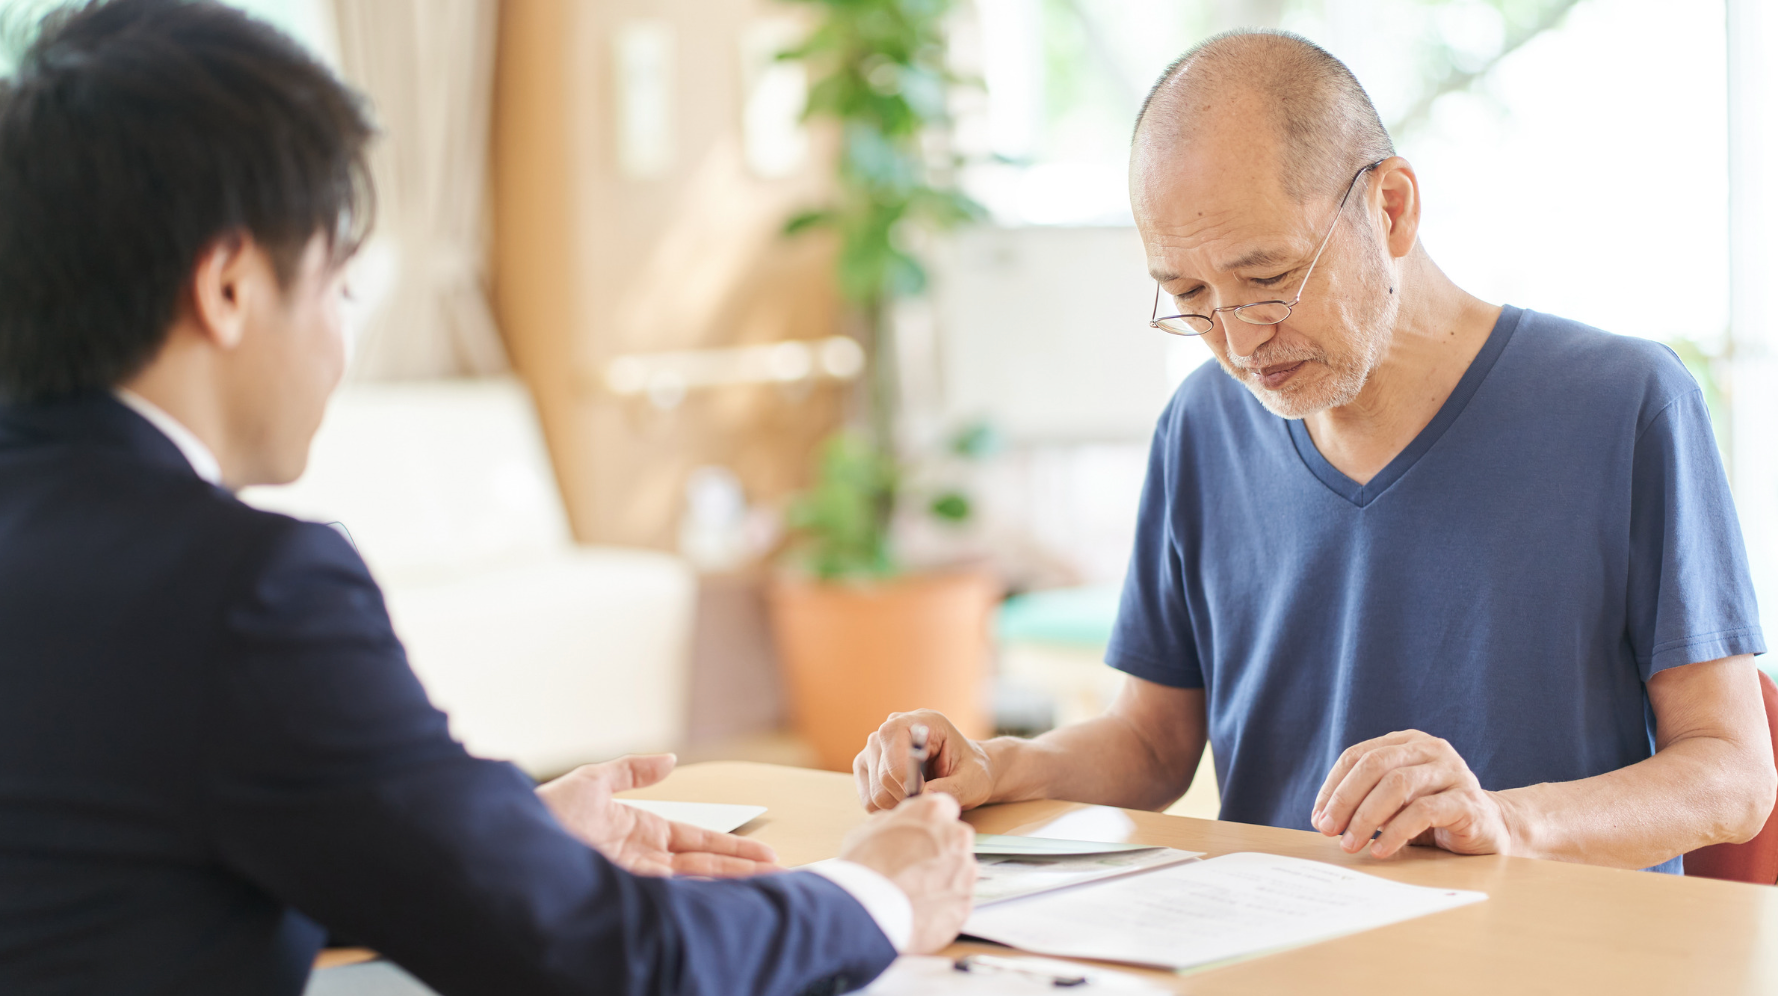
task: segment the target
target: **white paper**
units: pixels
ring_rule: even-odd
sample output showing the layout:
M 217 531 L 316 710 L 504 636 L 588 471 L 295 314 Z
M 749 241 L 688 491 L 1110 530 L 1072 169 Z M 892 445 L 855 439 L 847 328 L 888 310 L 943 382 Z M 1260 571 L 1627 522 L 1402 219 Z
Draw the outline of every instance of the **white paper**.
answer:
M 1139 976 L 1100 967 L 1040 958 L 998 956 L 994 962 L 1025 971 L 958 972 L 950 959 L 938 957 L 902 956 L 861 993 L 865 996 L 1021 996 L 1066 993 L 1096 994 L 1161 994 L 1169 991 Z M 1049 979 L 1056 976 L 1085 977 L 1089 982 L 1080 986 L 1057 988 Z
M 1039 838 L 1068 839 L 1088 841 L 1128 841 L 1137 829 L 1134 822 L 1124 810 L 1112 807 L 1094 805 L 1071 810 L 1038 827 L 1021 831 L 1024 836 Z
M 622 799 L 623 804 L 655 814 L 669 820 L 723 833 L 731 832 L 767 812 L 767 807 L 724 804 L 633 799 Z
M 974 894 L 975 907 L 980 907 L 1021 897 L 1150 870 L 1195 859 L 1204 852 L 1187 852 L 1164 847 L 1105 854 L 1042 856 L 982 855 L 978 857 L 978 878 Z
M 1006 835 L 976 834 L 973 852 L 979 857 L 989 855 L 1047 856 L 1094 855 L 1157 849 L 1157 845 L 1150 845 Z
M 1001 903 L 973 913 L 963 932 L 1037 953 L 1115 961 L 1179 969 L 1314 942 L 1485 900 L 1487 894 L 1406 885 L 1322 862 L 1255 853 L 1236 853 L 1058 892 Z

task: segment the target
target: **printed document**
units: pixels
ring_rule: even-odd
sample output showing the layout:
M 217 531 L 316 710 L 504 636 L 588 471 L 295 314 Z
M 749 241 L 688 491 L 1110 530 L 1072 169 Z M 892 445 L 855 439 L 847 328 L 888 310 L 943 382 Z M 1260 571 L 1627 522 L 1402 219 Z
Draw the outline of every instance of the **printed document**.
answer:
M 1486 900 L 1485 893 L 1411 886 L 1322 862 L 1256 853 L 1236 853 L 1172 866 L 1077 888 L 998 903 L 972 913 L 964 933 L 1035 953 L 1115 961 L 1179 969 L 1315 942 Z
M 1100 967 L 1038 958 L 1000 957 L 982 959 L 990 963 L 969 971 L 958 970 L 951 958 L 904 956 L 897 959 L 887 971 L 861 992 L 861 996 L 1055 996 L 1059 993 L 1099 994 L 1127 996 L 1162 996 L 1169 991 L 1138 976 Z
M 1012 899 L 1146 871 L 1199 858 L 1202 853 L 1157 847 L 1100 854 L 1072 855 L 1000 855 L 978 851 L 978 877 L 974 894 L 976 908 Z

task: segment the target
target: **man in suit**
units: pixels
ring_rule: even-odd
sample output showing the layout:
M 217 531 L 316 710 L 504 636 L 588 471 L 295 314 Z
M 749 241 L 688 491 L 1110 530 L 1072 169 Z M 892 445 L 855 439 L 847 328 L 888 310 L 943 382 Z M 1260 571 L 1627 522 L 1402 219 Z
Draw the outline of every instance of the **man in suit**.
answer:
M 360 101 L 285 37 L 209 0 L 113 0 L 53 14 L 0 96 L 0 634 L 0 991 L 12 993 L 296 994 L 328 930 L 375 947 L 442 993 L 837 993 L 868 982 L 900 951 L 931 951 L 950 940 L 967 914 L 975 867 L 954 800 L 929 795 L 863 826 L 824 870 L 690 882 L 663 874 L 737 875 L 765 870 L 773 854 L 757 843 L 669 824 L 613 804 L 610 792 L 664 775 L 662 758 L 589 767 L 538 789 L 511 766 L 466 755 L 409 670 L 375 584 L 348 543 L 326 527 L 248 508 L 232 496 L 237 487 L 295 479 L 344 362 L 339 315 L 343 265 L 368 227 L 367 122 Z

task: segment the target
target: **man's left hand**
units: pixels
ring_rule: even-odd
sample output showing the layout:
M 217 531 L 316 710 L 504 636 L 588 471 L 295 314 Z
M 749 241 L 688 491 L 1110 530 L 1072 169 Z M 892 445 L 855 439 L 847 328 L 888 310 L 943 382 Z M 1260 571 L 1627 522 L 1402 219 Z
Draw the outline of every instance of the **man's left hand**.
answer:
M 1374 858 L 1387 858 L 1409 843 L 1430 845 L 1461 854 L 1507 853 L 1511 838 L 1500 796 L 1483 790 L 1465 761 L 1448 742 L 1417 730 L 1393 733 L 1354 745 L 1343 753 L 1325 779 L 1311 815 L 1311 824 L 1327 836 L 1340 836 L 1342 849 L 1353 854 L 1368 845 Z
M 538 794 L 566 830 L 622 867 L 636 874 L 663 876 L 676 874 L 712 877 L 740 877 L 779 870 L 773 849 L 758 841 L 673 822 L 616 801 L 612 794 L 661 781 L 677 762 L 672 754 L 624 757 L 610 762 L 585 765 L 537 788 Z

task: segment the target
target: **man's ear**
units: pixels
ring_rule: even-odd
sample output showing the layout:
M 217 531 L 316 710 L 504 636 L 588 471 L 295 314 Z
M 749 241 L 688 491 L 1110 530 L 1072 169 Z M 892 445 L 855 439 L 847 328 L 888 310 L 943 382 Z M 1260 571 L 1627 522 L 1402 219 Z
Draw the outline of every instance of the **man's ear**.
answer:
M 251 240 L 239 234 L 221 237 L 199 254 L 194 268 L 191 290 L 192 316 L 198 331 L 215 345 L 226 350 L 234 349 L 244 337 L 250 299 L 257 289 L 257 273 L 265 264 L 263 254 Z
M 1407 256 L 1417 243 L 1421 204 L 1418 194 L 1418 181 L 1412 166 L 1402 157 L 1394 156 L 1377 168 L 1380 175 L 1379 194 L 1383 217 L 1385 241 L 1390 256 L 1399 259 Z

